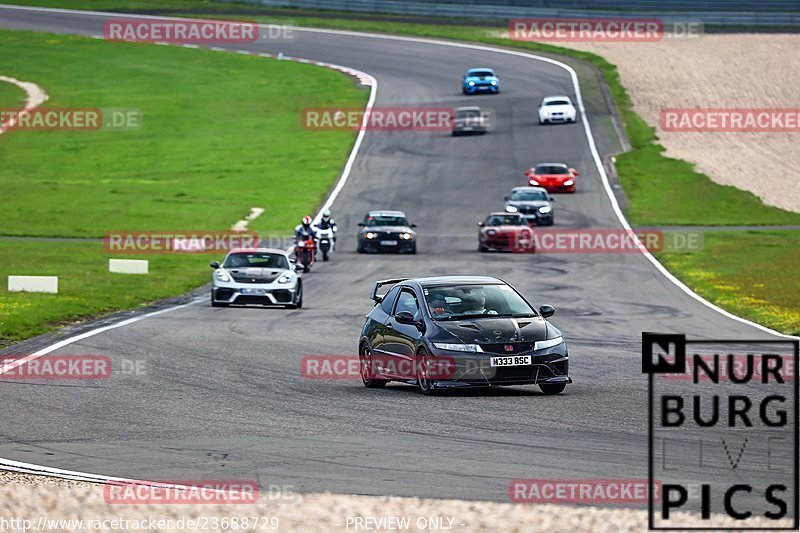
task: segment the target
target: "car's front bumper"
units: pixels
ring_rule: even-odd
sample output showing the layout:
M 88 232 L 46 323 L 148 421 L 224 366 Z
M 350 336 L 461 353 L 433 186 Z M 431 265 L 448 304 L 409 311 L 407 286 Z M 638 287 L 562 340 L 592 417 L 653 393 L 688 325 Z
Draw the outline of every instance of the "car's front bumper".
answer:
M 542 350 L 543 353 L 523 353 L 507 354 L 493 353 L 469 354 L 449 352 L 440 352 L 433 357 L 433 368 L 429 376 L 437 388 L 480 386 L 493 386 L 572 383 L 569 373 L 569 357 L 565 349 Z M 521 356 L 531 355 L 531 365 L 492 367 L 490 363 L 490 357 Z
M 296 298 L 298 284 L 280 284 L 276 282 L 267 284 L 226 282 L 215 282 L 212 287 L 212 297 L 214 302 L 238 305 L 285 305 L 293 303 Z
M 488 83 L 477 83 L 471 86 L 467 85 L 464 86 L 464 91 L 469 94 L 473 94 L 481 92 L 499 93 L 499 85 L 492 85 Z
M 416 251 L 416 240 L 414 239 L 409 240 L 397 239 L 369 239 L 359 238 L 359 247 L 362 252 L 367 253 L 411 253 Z M 381 244 L 381 240 L 395 241 L 398 244 Z

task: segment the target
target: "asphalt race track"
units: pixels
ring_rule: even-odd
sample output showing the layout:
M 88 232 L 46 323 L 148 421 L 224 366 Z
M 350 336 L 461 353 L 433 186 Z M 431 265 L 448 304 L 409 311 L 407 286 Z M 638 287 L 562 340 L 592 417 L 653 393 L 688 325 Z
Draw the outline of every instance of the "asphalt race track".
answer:
M 728 318 L 683 293 L 640 254 L 477 254 L 476 222 L 497 208 L 513 186 L 524 185 L 523 170 L 540 161 L 564 161 L 581 170 L 578 193 L 556 197 L 556 227 L 620 228 L 590 152 L 582 124 L 540 127 L 535 119 L 538 101 L 546 94 L 575 94 L 568 72 L 557 65 L 492 51 L 320 31 L 301 31 L 297 41 L 237 47 L 335 63 L 368 72 L 378 80 L 376 105 L 429 106 L 483 105 L 495 109 L 497 130 L 485 136 L 453 138 L 444 132 L 367 132 L 348 182 L 332 207 L 343 236 L 331 261 L 305 276 L 305 309 L 213 308 L 205 301 L 87 338 L 54 353 L 108 355 L 113 361 L 144 360 L 147 375 L 122 376 L 90 385 L 39 385 L 5 381 L 0 388 L 0 457 L 58 468 L 138 479 L 256 479 L 262 484 L 293 484 L 300 491 L 403 495 L 506 501 L 510 479 L 647 478 L 647 381 L 641 371 L 641 332 L 678 332 L 701 338 L 771 338 L 763 331 Z M 313 381 L 300 376 L 300 358 L 310 354 L 356 354 L 359 330 L 372 304 L 368 297 L 375 279 L 440 274 L 494 275 L 511 282 L 538 305 L 549 303 L 558 310 L 551 321 L 565 333 L 570 347 L 572 384 L 561 396 L 545 397 L 534 386 L 422 396 L 413 386 L 392 385 L 384 390 L 366 390 L 359 381 Z M 371 208 L 401 209 L 417 224 L 420 236 L 418 256 L 361 256 L 354 253 L 356 223 Z M 0 9 L 0 27 L 102 35 L 103 17 L 89 14 Z M 502 79 L 503 92 L 496 96 L 462 97 L 458 81 L 466 68 L 478 66 L 494 67 Z M 593 129 L 601 153 L 616 150 L 616 141 L 606 127 Z M 600 123 L 603 117 L 594 109 L 589 123 Z

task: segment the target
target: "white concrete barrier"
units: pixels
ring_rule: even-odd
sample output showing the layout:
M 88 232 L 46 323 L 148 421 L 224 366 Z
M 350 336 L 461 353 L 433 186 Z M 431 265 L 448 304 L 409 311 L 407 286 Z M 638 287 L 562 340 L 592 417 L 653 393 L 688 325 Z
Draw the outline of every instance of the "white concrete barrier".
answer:
M 109 259 L 109 271 L 113 273 L 136 274 L 148 274 L 149 270 L 149 260 L 112 259 Z
M 58 276 L 18 276 L 8 275 L 8 292 L 31 292 L 58 293 Z

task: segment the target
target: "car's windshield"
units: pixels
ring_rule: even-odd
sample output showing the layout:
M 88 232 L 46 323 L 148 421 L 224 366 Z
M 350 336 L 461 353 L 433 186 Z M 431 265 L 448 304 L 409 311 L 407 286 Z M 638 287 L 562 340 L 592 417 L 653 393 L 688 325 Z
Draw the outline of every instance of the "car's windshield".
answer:
M 248 252 L 246 253 L 232 253 L 227 256 L 222 266 L 226 268 L 258 268 L 281 269 L 289 269 L 289 262 L 285 255 L 265 252 Z
M 543 105 L 548 106 L 556 106 L 571 105 L 571 102 L 567 100 L 550 100 L 552 101 L 548 101 Z
M 547 201 L 548 199 L 546 192 L 542 191 L 513 191 L 510 197 L 510 201 Z
M 456 109 L 456 118 L 481 118 L 481 113 L 480 109 Z
M 535 174 L 544 175 L 565 175 L 570 173 L 569 169 L 566 167 L 558 165 L 538 165 L 535 169 Z
M 468 76 L 473 77 L 490 77 L 495 75 L 492 71 L 484 70 L 482 71 L 473 71 L 468 73 Z
M 364 226 L 409 226 L 408 220 L 402 216 L 376 215 L 367 215 L 364 220 Z
M 485 222 L 485 226 L 520 225 L 524 225 L 525 223 L 523 217 L 518 215 L 490 215 Z
M 538 316 L 535 312 L 520 295 L 507 285 L 499 284 L 476 284 L 428 287 L 424 289 L 425 298 L 432 317 L 436 320 L 455 320 L 469 318 L 498 318 L 503 317 L 518 318 Z

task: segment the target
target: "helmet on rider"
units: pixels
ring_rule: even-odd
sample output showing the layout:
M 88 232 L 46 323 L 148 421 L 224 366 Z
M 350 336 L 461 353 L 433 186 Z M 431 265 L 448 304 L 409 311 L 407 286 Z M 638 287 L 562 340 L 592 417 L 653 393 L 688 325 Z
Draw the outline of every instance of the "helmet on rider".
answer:
M 329 209 L 325 209 L 322 214 L 322 219 L 326 221 L 328 221 L 329 220 L 331 216 L 331 212 Z
M 303 227 L 307 228 L 310 227 L 310 226 L 312 222 L 312 218 L 309 216 L 304 216 L 302 220 L 302 223 Z

